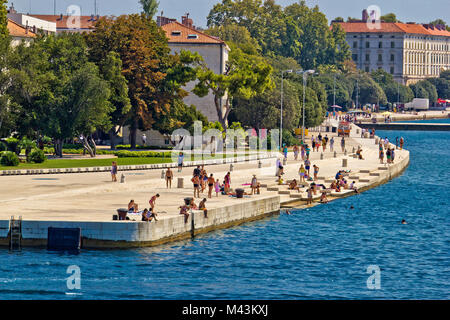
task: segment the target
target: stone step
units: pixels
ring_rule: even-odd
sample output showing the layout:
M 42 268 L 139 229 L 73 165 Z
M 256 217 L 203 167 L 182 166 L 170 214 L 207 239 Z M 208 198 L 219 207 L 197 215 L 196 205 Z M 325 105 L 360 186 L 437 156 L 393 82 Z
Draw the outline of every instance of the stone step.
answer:
M 288 190 L 280 190 L 279 189 L 278 194 L 286 195 L 290 195 L 291 192 Z
M 364 169 L 363 169 L 358 172 L 362 173 L 370 173 L 370 170 Z
M 378 170 L 387 170 L 390 168 L 386 167 L 378 167 Z
M 349 179 L 354 180 L 359 180 L 360 179 L 359 176 L 349 176 Z
M 295 193 L 297 194 L 292 194 L 291 193 L 290 198 L 302 199 L 301 198 L 305 196 L 300 193 Z
M 270 191 L 279 191 L 279 188 L 277 187 L 268 187 L 267 190 Z
M 359 182 L 364 183 L 370 183 L 371 179 L 360 179 Z
M 380 176 L 380 173 L 378 172 L 372 172 L 368 175 L 373 176 Z
M 327 179 L 326 178 L 325 183 L 331 183 L 335 181 L 335 179 Z

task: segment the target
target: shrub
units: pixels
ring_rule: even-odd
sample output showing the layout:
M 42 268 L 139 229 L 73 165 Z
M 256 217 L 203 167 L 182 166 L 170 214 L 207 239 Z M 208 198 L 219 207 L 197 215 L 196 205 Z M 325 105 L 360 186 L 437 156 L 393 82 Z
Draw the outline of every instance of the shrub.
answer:
M 41 163 L 45 161 L 46 159 L 46 157 L 43 150 L 37 149 L 33 149 L 30 153 L 28 158 L 28 162 Z
M 0 162 L 1 165 L 6 166 L 18 166 L 20 161 L 16 153 L 15 153 L 11 151 L 5 151 L 1 153 Z
M 18 155 L 20 152 L 21 151 L 19 147 L 19 140 L 15 138 L 8 138 L 4 140 L 6 141 L 8 151 L 10 151 L 15 153 Z
M 7 149 L 7 148 L 6 144 L 1 141 L 0 142 L 0 152 L 8 150 Z

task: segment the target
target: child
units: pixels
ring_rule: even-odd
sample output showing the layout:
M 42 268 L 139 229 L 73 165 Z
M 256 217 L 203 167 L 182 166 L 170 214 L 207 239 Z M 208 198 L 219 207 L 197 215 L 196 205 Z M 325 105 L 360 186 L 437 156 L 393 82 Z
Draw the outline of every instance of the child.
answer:
M 219 179 L 216 179 L 215 184 L 215 188 L 216 196 L 217 198 L 220 191 L 221 187 L 220 184 Z

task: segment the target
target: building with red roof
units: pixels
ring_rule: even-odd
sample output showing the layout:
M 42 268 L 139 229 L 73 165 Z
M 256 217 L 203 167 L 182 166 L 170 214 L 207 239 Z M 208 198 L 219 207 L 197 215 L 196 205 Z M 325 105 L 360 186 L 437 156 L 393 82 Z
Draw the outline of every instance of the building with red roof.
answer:
M 331 22 L 341 26 L 346 33 L 346 39 L 352 50 L 352 57 L 358 69 L 368 72 L 378 69 L 383 69 L 393 75 L 395 80 L 404 84 L 414 83 L 422 79 L 430 77 L 438 77 L 442 71 L 450 69 L 450 33 L 445 26 L 413 23 L 391 23 L 380 21 L 370 21 L 368 15 L 363 13 L 363 20 L 351 22 Z

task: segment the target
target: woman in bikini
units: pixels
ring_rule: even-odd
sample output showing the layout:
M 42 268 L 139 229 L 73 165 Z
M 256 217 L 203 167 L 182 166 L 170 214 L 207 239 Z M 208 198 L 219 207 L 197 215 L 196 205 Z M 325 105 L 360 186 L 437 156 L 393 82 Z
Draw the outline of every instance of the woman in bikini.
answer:
M 299 169 L 300 181 L 301 182 L 305 182 L 306 169 L 305 169 L 303 164 L 302 164 Z

